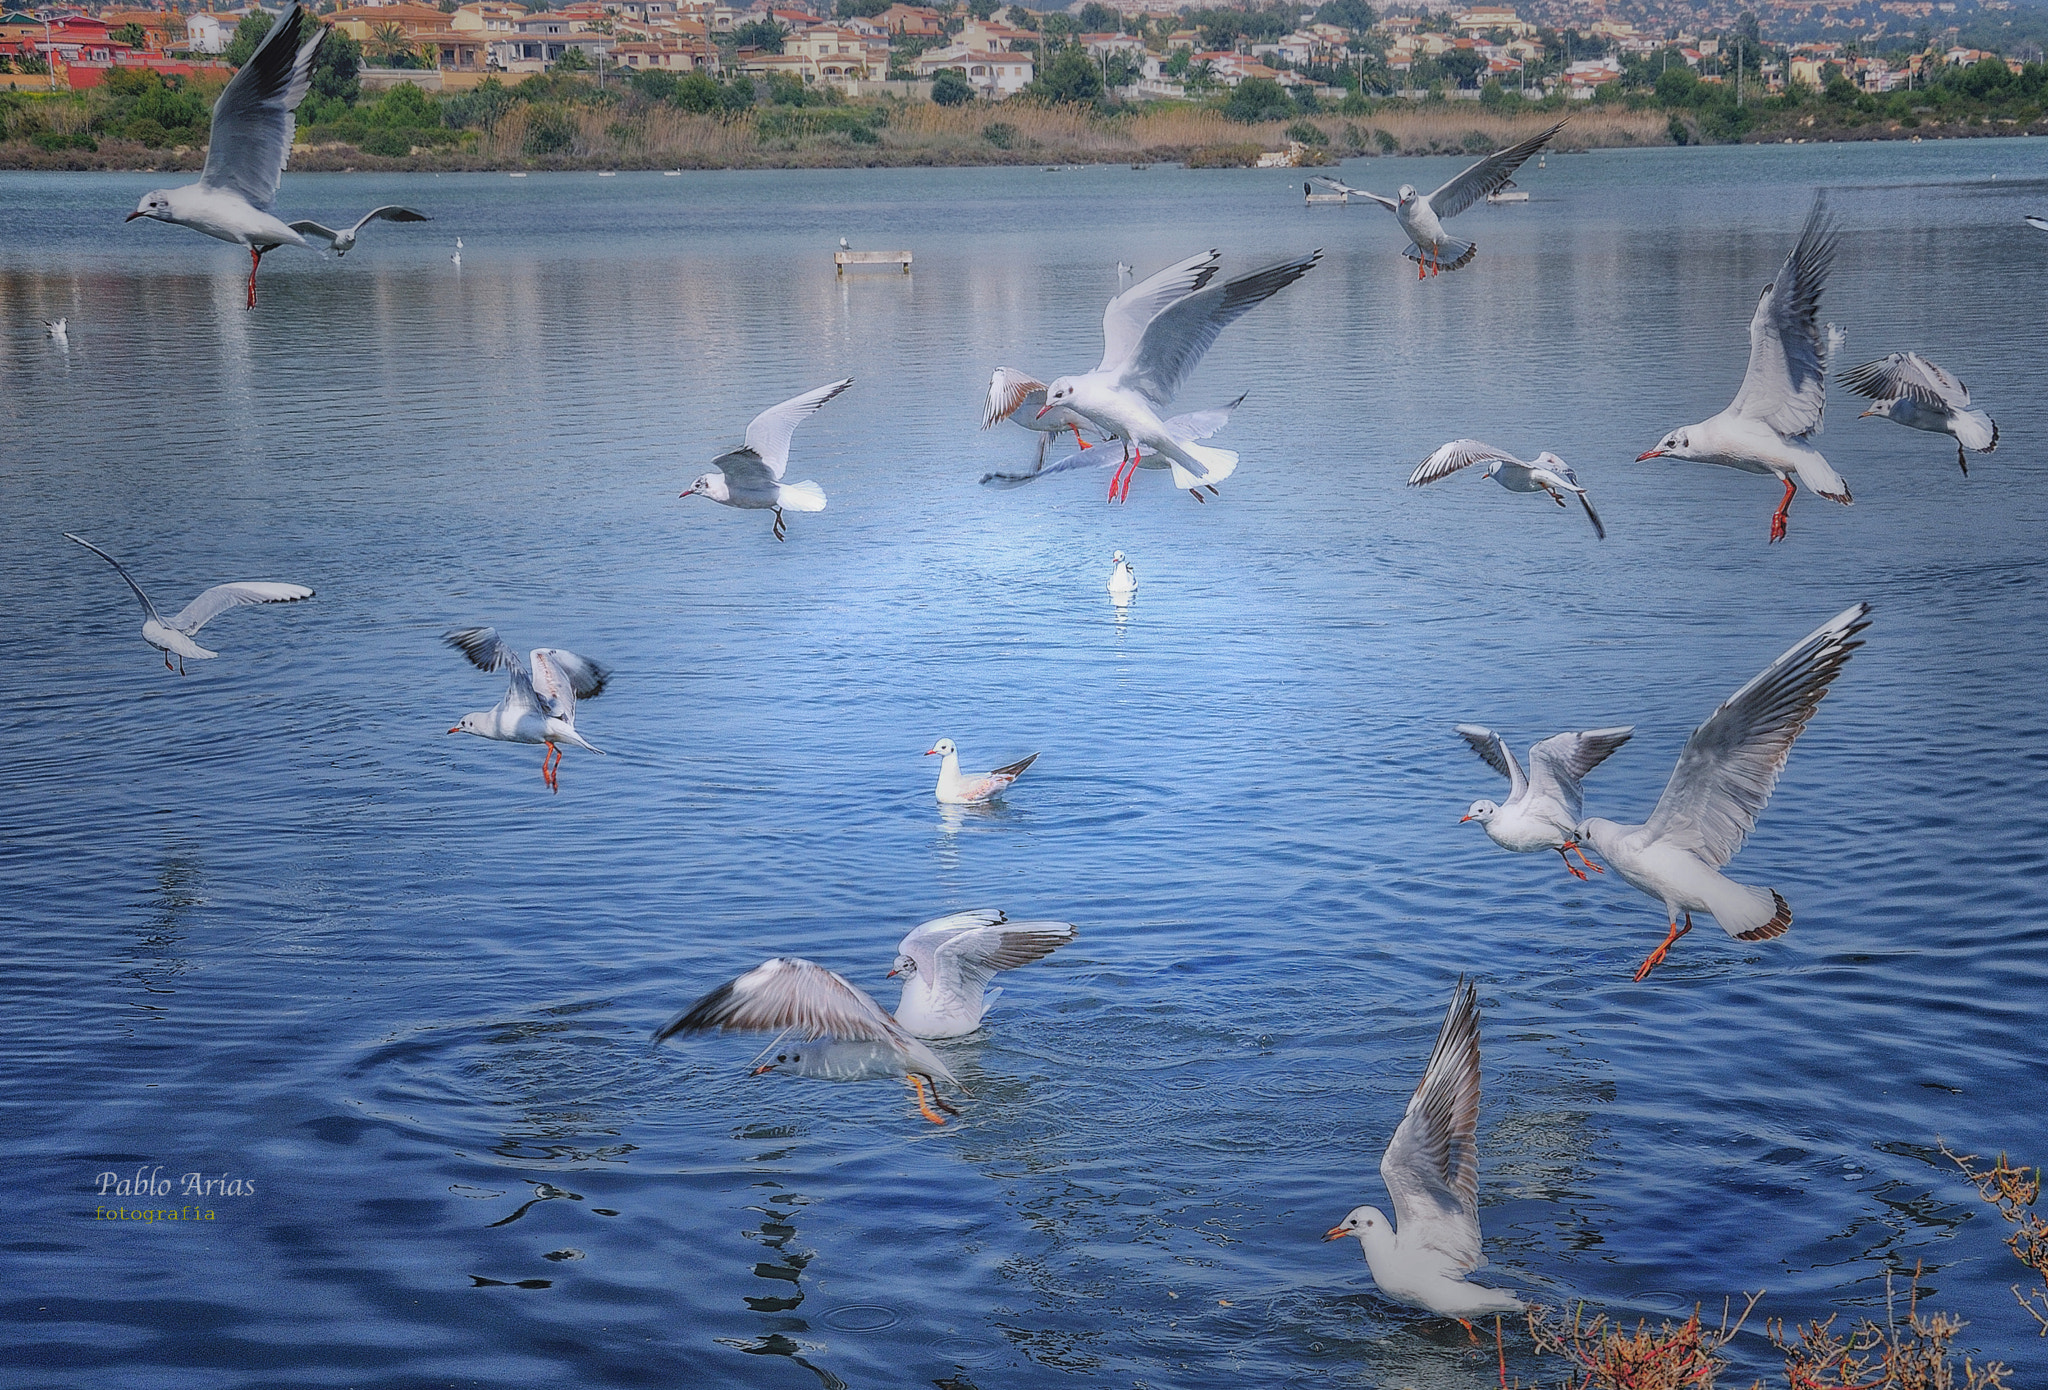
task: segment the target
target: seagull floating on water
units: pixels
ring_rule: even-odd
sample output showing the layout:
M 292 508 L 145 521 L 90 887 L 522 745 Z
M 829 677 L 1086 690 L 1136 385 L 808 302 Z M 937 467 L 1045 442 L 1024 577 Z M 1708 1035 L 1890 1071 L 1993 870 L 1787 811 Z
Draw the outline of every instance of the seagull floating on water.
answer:
M 48 338 L 61 348 L 68 349 L 68 319 L 60 317 L 56 320 L 44 320 Z
M 1986 454 L 1996 449 L 1999 435 L 1995 422 L 1983 410 L 1973 408 L 1967 386 L 1951 373 L 1914 352 L 1895 353 L 1846 371 L 1839 378 L 1846 389 L 1877 402 L 1858 418 L 1876 416 L 1916 430 L 1947 434 L 1957 439 L 1958 465 L 1967 477 L 1966 447 Z
M 942 738 L 923 755 L 941 755 L 942 762 L 935 793 L 938 803 L 948 805 L 980 805 L 996 799 L 1040 756 L 1034 753 L 1017 762 L 984 774 L 963 774 L 959 768 L 956 746 L 950 738 Z
M 1560 507 L 1566 506 L 1565 493 L 1575 495 L 1596 532 L 1596 537 L 1605 540 L 1604 526 L 1572 468 L 1555 454 L 1544 450 L 1532 463 L 1475 440 L 1461 439 L 1446 443 L 1421 462 L 1407 482 L 1410 487 L 1427 485 L 1447 477 L 1473 463 L 1486 463 L 1482 476 L 1493 479 L 1510 492 L 1547 494 Z
M 1639 982 L 1663 961 L 1673 943 L 1692 929 L 1691 913 L 1708 912 L 1731 937 L 1753 943 L 1786 933 L 1794 918 L 1789 904 L 1774 890 L 1739 884 L 1719 872 L 1742 846 L 1768 800 L 1793 746 L 1868 627 L 1869 604 L 1857 603 L 1807 635 L 1721 705 L 1689 738 L 1659 801 L 1645 825 L 1627 825 L 1593 817 L 1579 824 L 1574 837 L 1591 845 L 1624 880 L 1664 905 L 1669 921 L 1668 935 L 1635 972 Z
M 1404 183 L 1394 200 L 1320 175 L 1314 180 L 1337 191 L 1376 202 L 1394 213 L 1413 244 L 1403 254 L 1418 261 L 1418 278 L 1464 267 L 1476 256 L 1477 245 L 1448 237 L 1442 226 L 1442 219 L 1453 217 L 1511 182 L 1513 173 L 1562 129 L 1567 122 L 1563 119 L 1534 137 L 1486 156 L 1426 196 Z
M 1668 456 L 1715 464 L 1782 479 L 1785 494 L 1771 520 L 1770 541 L 1784 540 L 1796 480 L 1817 494 L 1848 506 L 1853 501 L 1847 483 L 1807 440 L 1823 430 L 1828 363 L 1847 336 L 1829 324 L 1824 344 L 1818 322 L 1819 300 L 1836 251 L 1836 232 L 1822 196 L 1817 195 L 1799 240 L 1772 283 L 1764 288 L 1751 322 L 1751 357 L 1741 386 L 1729 407 L 1707 421 L 1673 431 L 1637 461 Z
M 1039 960 L 1077 937 L 1073 924 L 1048 920 L 1011 922 L 1001 910 L 973 910 L 953 914 L 921 924 L 901 940 L 890 975 L 905 981 L 893 1019 L 908 1032 L 922 1038 L 956 1038 L 976 1031 L 1001 990 L 987 988 L 994 975 Z
M 1134 569 L 1120 549 L 1113 553 L 1113 567 L 1106 584 L 1107 592 L 1114 596 L 1127 598 L 1135 592 L 1137 582 Z
M 453 264 L 459 267 L 461 263 L 464 246 L 462 239 L 458 236 L 455 240 L 456 249 L 451 258 Z
M 1553 849 L 1573 876 L 1585 882 L 1587 873 L 1572 863 L 1566 851 L 1575 851 L 1586 870 L 1605 872 L 1587 859 L 1574 834 L 1583 812 L 1582 779 L 1631 738 L 1633 725 L 1552 735 L 1529 748 L 1529 770 L 1526 776 L 1502 736 L 1482 726 L 1459 724 L 1455 730 L 1486 763 L 1510 781 L 1510 795 L 1503 805 L 1486 799 L 1475 801 L 1460 822 L 1478 821 L 1492 842 L 1514 853 Z
M 828 384 L 763 411 L 747 427 L 744 445 L 714 459 L 714 470 L 701 475 L 680 497 L 700 495 L 729 507 L 770 510 L 774 513 L 773 532 L 778 541 L 785 539 L 784 508 L 804 512 L 823 511 L 827 497 L 816 482 L 782 483 L 795 427 L 852 384 L 851 378 Z
M 314 250 L 302 235 L 272 213 L 295 129 L 294 112 L 310 87 L 314 54 L 327 31 L 293 0 L 220 94 L 213 109 L 206 164 L 198 183 L 147 193 L 126 220 L 142 217 L 178 224 L 249 249 L 251 258 L 246 307 L 254 308 L 257 269 L 265 252 L 287 244 Z
M 385 205 L 372 210 L 350 227 L 338 230 L 329 228 L 315 221 L 307 220 L 295 221 L 289 224 L 292 229 L 303 234 L 322 237 L 330 242 L 332 250 L 337 257 L 345 256 L 354 246 L 362 229 L 373 220 L 385 220 L 395 222 L 423 222 L 433 220 L 426 215 L 398 205 Z
M 146 616 L 140 632 L 146 643 L 164 653 L 166 669 L 172 669 L 172 656 L 179 658 L 175 669 L 183 676 L 185 659 L 213 659 L 219 654 L 198 645 L 192 638 L 208 621 L 229 610 L 244 605 L 295 602 L 315 597 L 314 590 L 301 585 L 259 581 L 235 581 L 214 586 L 205 590 L 170 619 L 163 618 L 145 592 L 119 562 L 91 542 L 68 532 L 63 536 L 85 547 L 110 564 L 134 592 Z
M 526 661 L 489 626 L 452 631 L 443 640 L 460 651 L 481 671 L 508 673 L 508 687 L 501 701 L 491 710 L 464 715 L 448 733 L 468 733 L 496 741 L 545 745 L 542 769 L 544 784 L 558 794 L 559 741 L 601 754 L 578 733 L 574 725 L 577 701 L 597 698 L 605 689 L 610 674 L 592 661 L 560 648 L 533 649 Z
M 1399 1223 L 1398 1230 L 1377 1207 L 1360 1206 L 1324 1235 L 1325 1241 L 1357 1236 L 1375 1283 L 1388 1298 L 1460 1321 L 1472 1335 L 1470 1317 L 1519 1311 L 1524 1304 L 1508 1291 L 1470 1284 L 1465 1277 L 1485 1265 L 1476 1201 L 1477 1177 L 1476 1132 L 1480 1095 L 1480 1062 L 1476 987 L 1460 979 L 1425 1072 L 1383 1157 L 1380 1170 Z

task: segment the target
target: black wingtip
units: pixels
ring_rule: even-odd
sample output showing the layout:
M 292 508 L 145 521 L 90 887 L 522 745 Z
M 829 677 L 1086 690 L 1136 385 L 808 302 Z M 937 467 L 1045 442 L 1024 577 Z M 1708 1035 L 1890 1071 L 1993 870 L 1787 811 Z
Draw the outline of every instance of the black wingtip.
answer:
M 708 1031 L 719 1026 L 718 1016 L 734 992 L 733 982 L 728 982 L 711 991 L 656 1030 L 651 1040 L 657 1045 L 678 1033 Z

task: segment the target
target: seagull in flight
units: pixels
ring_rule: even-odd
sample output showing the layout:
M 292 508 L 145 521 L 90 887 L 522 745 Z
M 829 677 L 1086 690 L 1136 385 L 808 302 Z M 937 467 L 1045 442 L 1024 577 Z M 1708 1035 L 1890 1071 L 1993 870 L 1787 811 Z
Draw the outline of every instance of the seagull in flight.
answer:
M 1730 406 L 1706 421 L 1672 431 L 1637 460 L 1671 457 L 1715 464 L 1782 479 L 1785 493 L 1771 520 L 1770 540 L 1774 543 L 1786 537 L 1788 510 L 1799 482 L 1816 494 L 1847 505 L 1853 501 L 1847 483 L 1807 440 L 1823 430 L 1828 364 L 1847 336 L 1830 323 L 1824 342 L 1818 320 L 1820 297 L 1837 248 L 1836 228 L 1826 209 L 1824 195 L 1817 195 L 1799 240 L 1774 279 L 1761 293 L 1750 328 L 1752 354 L 1741 386 Z
M 920 1038 L 949 1038 L 976 1032 L 1001 989 L 987 988 L 994 975 L 1041 959 L 1078 936 L 1073 924 L 1047 920 L 1011 922 L 1000 909 L 959 912 L 921 924 L 902 939 L 889 976 L 904 981 L 894 1020 L 908 1032 Z
M 1633 725 L 1554 735 L 1531 746 L 1526 776 L 1502 736 L 1482 726 L 1459 724 L 1455 730 L 1481 759 L 1510 781 L 1510 793 L 1504 805 L 1485 799 L 1474 801 L 1460 822 L 1477 821 L 1497 846 L 1518 853 L 1549 849 L 1558 853 L 1567 870 L 1582 882 L 1588 880 L 1586 871 L 1605 872 L 1586 857 L 1575 836 L 1582 813 L 1581 780 L 1631 738 Z M 1584 869 L 1573 865 L 1566 851 L 1576 852 Z
M 1073 453 L 1048 464 L 1041 459 L 1032 469 L 1016 472 L 992 471 L 981 476 L 979 483 L 1017 486 L 1064 472 L 1088 468 L 1116 468 L 1124 477 L 1124 492 L 1135 473 L 1119 449 L 1099 449 L 1082 442 L 1082 452 Z M 1184 443 L 1206 440 L 1225 428 L 1233 411 L 1245 399 L 1243 395 L 1225 406 L 1173 416 L 1164 422 L 1168 434 Z M 1139 460 L 1135 468 L 1147 470 L 1172 470 L 1176 487 L 1186 487 L 1198 501 L 1205 501 L 1197 487 L 1197 480 L 1170 460 L 1156 454 Z M 1207 491 L 1219 495 L 1212 484 Z
M 224 583 L 205 590 L 170 619 L 163 617 L 143 590 L 113 556 L 79 536 L 64 532 L 64 537 L 85 547 L 110 564 L 133 591 L 146 616 L 140 632 L 146 643 L 164 653 L 166 669 L 172 669 L 172 656 L 179 658 L 175 669 L 183 676 L 185 659 L 212 659 L 219 654 L 198 645 L 193 637 L 207 622 L 225 612 L 244 605 L 295 602 L 315 597 L 314 590 L 297 584 L 250 581 Z
M 189 227 L 212 237 L 247 247 L 251 257 L 246 307 L 254 309 L 257 268 L 264 253 L 285 244 L 313 249 L 300 233 L 276 217 L 272 211 L 292 142 L 297 107 L 310 87 L 314 55 L 327 30 L 293 1 L 271 27 L 246 64 L 231 78 L 214 105 L 206 164 L 198 183 L 146 193 L 127 220 L 145 217 Z
M 395 222 L 423 222 L 433 220 L 426 215 L 398 205 L 385 205 L 372 210 L 351 226 L 340 230 L 332 229 L 312 220 L 295 221 L 289 224 L 292 229 L 302 234 L 322 237 L 330 242 L 332 250 L 337 257 L 345 256 L 354 246 L 358 236 L 364 227 L 373 220 L 385 220 Z
M 1967 477 L 1966 448 L 1989 454 L 1997 447 L 1999 436 L 1996 424 L 1983 410 L 1973 408 L 1967 386 L 1951 373 L 1915 352 L 1895 352 L 1884 358 L 1847 370 L 1840 378 L 1843 387 L 1876 402 L 1858 418 L 1876 416 L 1916 430 L 1952 435 L 1957 441 L 1959 467 Z
M 1443 445 L 1419 464 L 1407 482 L 1410 487 L 1419 487 L 1438 481 L 1472 464 L 1484 462 L 1483 477 L 1492 478 L 1509 491 L 1521 493 L 1545 493 L 1560 507 L 1566 506 L 1565 493 L 1575 494 L 1600 540 L 1605 538 L 1604 526 L 1572 468 L 1556 455 L 1544 450 L 1533 463 L 1475 440 L 1459 439 Z
M 993 372 L 984 405 L 981 429 L 988 430 L 1007 420 L 1039 434 L 1038 464 L 1042 468 L 1050 440 L 1060 432 L 1071 431 L 1078 447 L 1084 451 L 1093 447 L 1082 435 L 1083 428 L 1095 429 L 1093 422 L 1067 409 L 1044 411 L 1046 384 L 1014 368 L 1000 367 Z
M 1562 129 L 1568 117 L 1527 140 L 1487 155 L 1426 196 L 1404 183 L 1394 200 L 1320 175 L 1314 181 L 1346 194 L 1370 200 L 1392 211 L 1412 244 L 1403 254 L 1418 262 L 1418 278 L 1467 266 L 1476 254 L 1476 244 L 1448 237 L 1441 221 L 1459 214 L 1512 181 L 1512 175 Z
M 44 320 L 48 337 L 59 347 L 68 350 L 68 319 L 60 317 L 56 320 Z
M 550 791 L 558 793 L 559 741 L 602 754 L 575 730 L 576 701 L 597 698 L 605 689 L 610 673 L 592 661 L 560 648 L 535 648 L 525 660 L 489 626 L 451 631 L 443 639 L 483 672 L 508 672 L 508 687 L 502 700 L 491 710 L 464 715 L 448 733 L 468 733 L 496 741 L 546 745 L 541 774 Z
M 773 531 L 778 542 L 786 537 L 783 508 L 805 512 L 823 511 L 827 497 L 816 482 L 782 483 L 793 433 L 799 424 L 854 383 L 849 377 L 823 386 L 763 411 L 748 424 L 743 445 L 714 459 L 714 470 L 701 475 L 680 497 L 700 495 L 726 506 L 747 509 L 768 509 L 774 513 Z
M 1788 931 L 1794 917 L 1787 901 L 1774 890 L 1736 883 L 1721 873 L 1751 833 L 1798 738 L 1854 650 L 1862 644 L 1858 636 L 1868 625 L 1869 604 L 1859 602 L 1814 630 L 1723 703 L 1690 737 L 1648 822 L 1635 826 L 1592 817 L 1577 826 L 1574 838 L 1591 845 L 1624 880 L 1664 905 L 1670 926 L 1667 937 L 1640 966 L 1634 978 L 1640 982 L 1664 959 L 1672 945 L 1692 928 L 1692 912 L 1710 913 L 1729 936 L 1746 942 L 1772 939 Z
M 1478 1218 L 1476 1133 L 1481 1081 L 1476 987 L 1460 978 L 1425 1071 L 1379 1166 L 1399 1224 L 1398 1228 L 1376 1207 L 1360 1206 L 1324 1235 L 1326 1242 L 1353 1235 L 1359 1240 L 1375 1284 L 1388 1298 L 1458 1320 L 1477 1341 L 1470 1317 L 1519 1311 L 1524 1304 L 1508 1291 L 1470 1284 L 1465 1277 L 1486 1264 Z

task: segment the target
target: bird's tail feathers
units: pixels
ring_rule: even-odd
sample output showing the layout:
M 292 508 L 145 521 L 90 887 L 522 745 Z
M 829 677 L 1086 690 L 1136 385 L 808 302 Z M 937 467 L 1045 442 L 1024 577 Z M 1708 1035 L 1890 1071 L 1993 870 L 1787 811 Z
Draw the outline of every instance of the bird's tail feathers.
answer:
M 1710 909 L 1717 922 L 1732 937 L 1746 941 L 1760 941 L 1783 935 L 1790 927 L 1793 917 L 1789 904 L 1775 890 L 1740 884 L 1725 878 L 1719 878 L 1709 899 Z
M 1996 448 L 1999 436 L 1995 422 L 1982 410 L 1970 409 L 1956 413 L 1954 417 L 1955 432 L 1960 445 L 1987 454 Z
M 1470 263 L 1476 254 L 1476 244 L 1459 240 L 1446 238 L 1435 252 L 1428 252 L 1413 243 L 1402 253 L 1408 258 L 1422 264 L 1434 265 L 1438 270 L 1447 271 L 1459 269 Z
M 1848 484 L 1817 451 L 1799 458 L 1797 469 L 1798 480 L 1815 494 L 1846 505 L 1853 503 Z
M 818 483 L 807 480 L 791 484 L 785 483 L 779 487 L 778 504 L 785 509 L 803 512 L 819 512 L 826 508 L 826 496 Z
M 1198 476 L 1180 460 L 1171 458 L 1175 486 L 1184 489 L 1221 482 L 1233 473 L 1240 458 L 1234 451 L 1190 442 L 1180 442 L 1177 450 L 1203 470 L 1202 476 Z

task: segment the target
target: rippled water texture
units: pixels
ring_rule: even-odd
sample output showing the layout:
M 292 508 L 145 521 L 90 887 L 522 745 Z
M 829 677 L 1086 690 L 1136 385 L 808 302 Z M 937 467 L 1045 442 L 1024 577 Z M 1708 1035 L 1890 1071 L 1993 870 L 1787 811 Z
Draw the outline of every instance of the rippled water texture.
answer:
M 239 252 L 175 228 L 119 222 L 151 177 L 0 175 L 0 578 L 13 696 L 1 830 L 10 1004 L 0 1017 L 8 1162 L 4 1383 L 87 1386 L 1476 1385 L 1495 1373 L 1456 1328 L 1381 1300 L 1355 1247 L 1318 1240 L 1354 1203 L 1385 1203 L 1376 1168 L 1460 971 L 1480 979 L 1484 1024 L 1481 1200 L 1494 1281 L 1536 1298 L 1660 1316 L 1758 1287 L 1787 1319 L 1879 1308 L 1890 1268 L 1974 1323 L 1966 1340 L 2044 1380 L 2048 1350 L 2014 1305 L 2003 1229 L 1933 1146 L 2048 1159 L 2043 1003 L 2043 361 L 2042 141 L 1556 155 L 1523 178 L 1531 203 L 1468 214 L 1476 264 L 1421 286 L 1377 208 L 1305 208 L 1293 173 L 1107 169 L 286 178 L 284 206 L 329 221 L 393 200 L 433 213 L 427 227 L 373 225 L 346 262 L 278 251 L 247 314 Z M 1633 722 L 1637 738 L 1590 781 L 1592 811 L 1639 820 L 1693 725 L 1790 642 L 1858 598 L 1876 606 L 1869 638 L 1804 738 L 1735 876 L 1781 890 L 1798 916 L 1782 941 L 1745 947 L 1706 925 L 1643 987 L 1628 981 L 1663 915 L 1628 887 L 1497 850 L 1458 815 L 1502 787 L 1450 731 L 1478 720 L 1526 744 L 1558 729 Z M 1088 475 L 998 493 L 978 474 L 1031 456 L 1024 432 L 975 428 L 990 368 L 1085 369 L 1119 258 L 1148 269 L 1213 244 L 1233 268 L 1321 245 L 1322 267 L 1225 334 L 1181 398 L 1188 409 L 1250 394 L 1222 438 L 1245 463 L 1206 506 L 1145 473 L 1122 508 Z M 893 1004 L 892 946 L 915 921 L 983 903 L 1079 924 L 1077 943 L 1010 977 L 987 1030 L 944 1051 L 973 1094 L 939 1130 L 903 1086 L 746 1076 L 747 1039 L 647 1042 L 674 1010 L 772 952 L 815 957 Z M 1846 230 L 1824 306 L 1861 357 L 1914 347 L 1961 372 L 2004 438 L 1964 479 L 1945 440 L 1865 419 L 1838 393 L 1822 445 L 1855 489 L 1853 509 L 1802 496 L 1786 546 L 1765 546 L 1772 481 L 1634 455 L 1728 402 L 1742 374 L 1751 309 L 1825 184 Z M 549 796 L 536 753 L 443 732 L 502 688 L 438 644 L 445 627 L 481 623 L 615 668 Z M 766 518 L 675 496 L 764 406 L 844 374 L 857 384 L 797 433 L 792 470 L 831 496 L 776 545 Z M 203 635 L 222 655 L 179 679 L 138 638 L 133 600 L 66 529 L 107 546 L 167 601 L 229 577 L 309 583 L 314 602 L 223 617 Z M 1457 434 L 1577 464 L 1611 530 L 1470 476 L 1410 492 L 1413 462 Z M 98 1221 L 98 1174 L 145 1166 L 256 1184 L 178 1226 Z M 945 734 L 974 769 L 1042 753 L 1000 811 L 941 813 L 923 749 Z M 839 236 L 915 252 L 915 272 L 833 277 Z M 1357 162 L 1347 177 L 1433 186 L 1453 162 Z M 1142 588 L 1123 613 L 1102 592 L 1113 547 L 1135 560 Z M 68 355 L 39 336 L 65 314 Z

